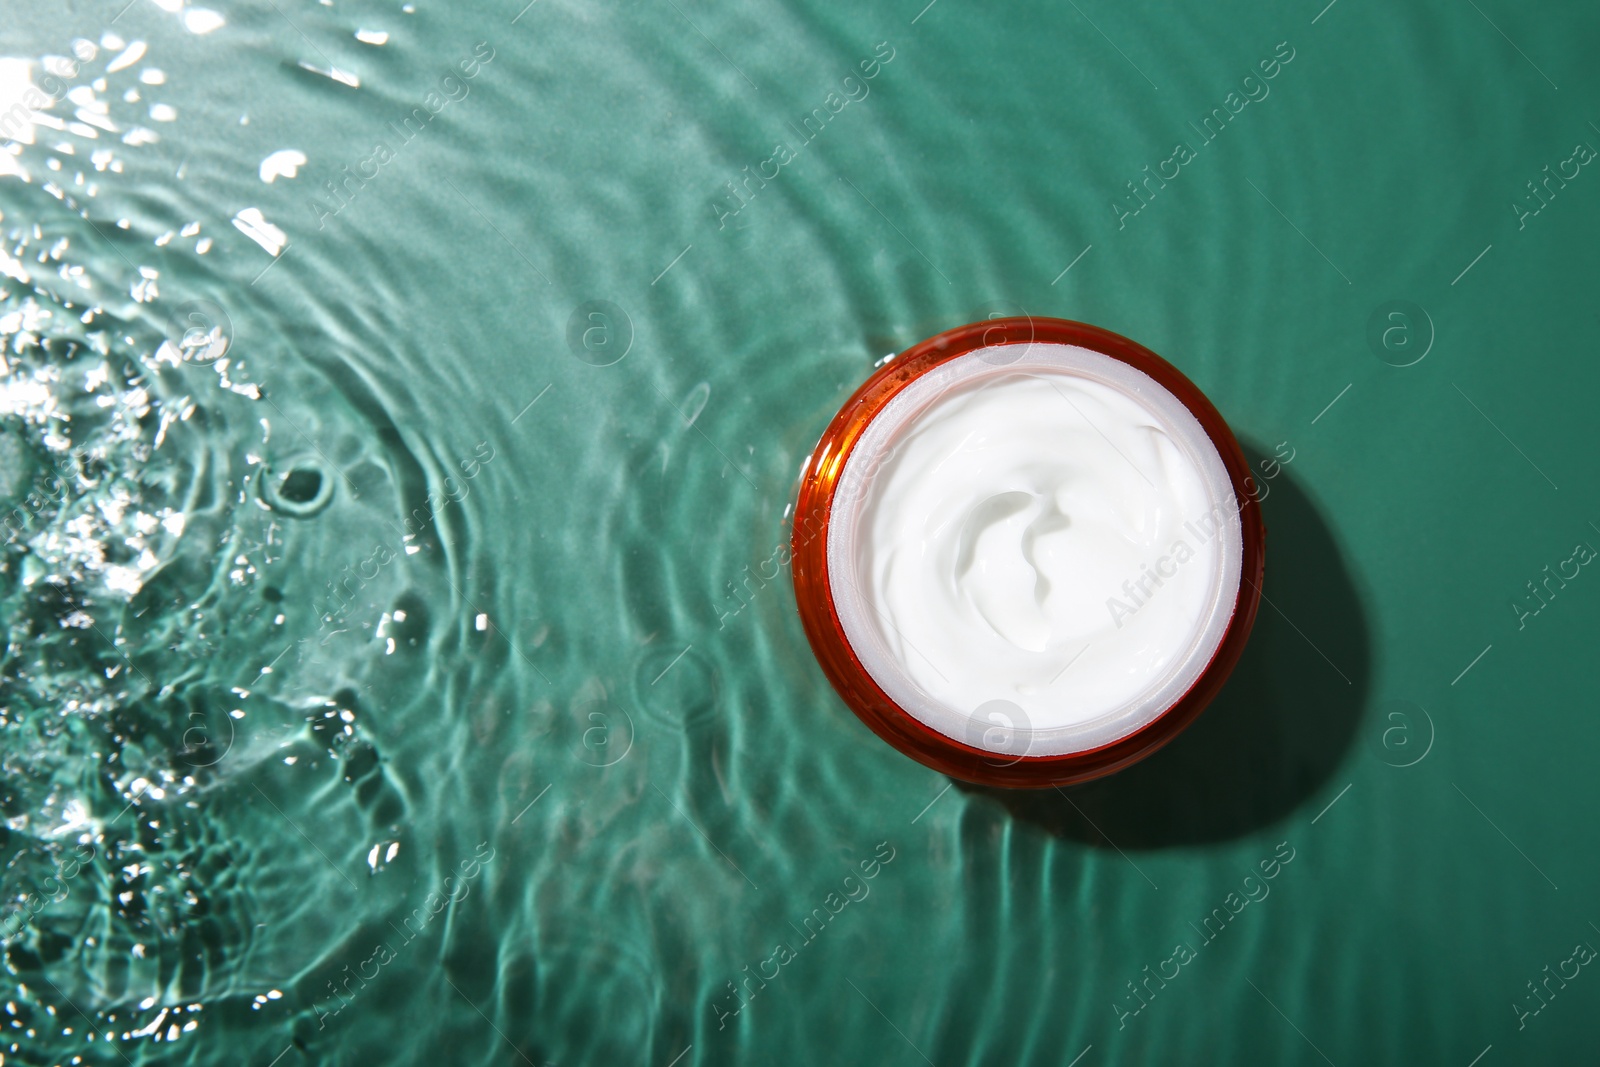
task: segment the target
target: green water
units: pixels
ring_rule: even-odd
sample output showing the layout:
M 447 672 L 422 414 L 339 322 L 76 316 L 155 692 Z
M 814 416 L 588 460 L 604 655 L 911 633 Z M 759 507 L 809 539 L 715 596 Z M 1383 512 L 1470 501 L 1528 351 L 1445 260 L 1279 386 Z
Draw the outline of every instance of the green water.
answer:
M 222 25 L 191 4 L 101 1 L 7 9 L 0 40 L 0 134 L 25 142 L 0 157 L 0 489 L 8 516 L 0 591 L 10 629 L 0 687 L 5 1064 L 723 1064 L 1569 1063 L 1593 1048 L 1600 986 L 1578 945 L 1600 946 L 1594 771 L 1600 479 L 1594 424 L 1599 118 L 1595 8 L 1467 3 L 934 5 L 476 4 L 211 0 Z M 837 406 L 883 356 L 964 320 L 1017 311 L 1094 321 L 1162 352 L 1207 392 L 1262 466 L 1269 532 L 1267 602 L 1237 677 L 1196 726 L 1167 750 L 1117 778 L 1058 793 L 1007 795 L 955 785 L 877 742 L 830 691 L 808 651 L 776 553 L 800 464 Z M 14 112 L 19 68 L 47 95 Z

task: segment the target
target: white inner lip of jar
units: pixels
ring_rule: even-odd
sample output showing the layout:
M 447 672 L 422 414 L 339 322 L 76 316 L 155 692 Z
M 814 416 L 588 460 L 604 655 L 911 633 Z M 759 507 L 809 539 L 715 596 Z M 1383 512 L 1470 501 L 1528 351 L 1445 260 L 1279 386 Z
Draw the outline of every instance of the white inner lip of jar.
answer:
M 1241 575 L 1242 531 L 1231 479 L 1210 437 L 1185 405 L 1147 374 L 1102 353 L 1063 344 L 1030 343 L 982 348 L 946 361 L 907 385 L 873 420 L 855 444 L 835 491 L 826 550 L 832 598 L 847 640 L 870 676 L 899 707 L 930 728 L 974 747 L 1019 758 L 1090 751 L 1130 735 L 1158 718 L 1190 689 L 1210 663 L 1234 615 Z

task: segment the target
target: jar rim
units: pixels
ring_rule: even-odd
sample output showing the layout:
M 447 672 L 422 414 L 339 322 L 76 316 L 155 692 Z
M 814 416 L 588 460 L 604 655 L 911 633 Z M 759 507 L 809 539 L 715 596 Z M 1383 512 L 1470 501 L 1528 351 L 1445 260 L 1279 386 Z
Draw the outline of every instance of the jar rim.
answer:
M 899 751 L 940 772 L 979 784 L 1026 788 L 1055 786 L 1104 776 L 1150 754 L 1181 732 L 1214 697 L 1241 654 L 1258 609 L 1264 562 L 1264 528 L 1248 465 L 1229 427 L 1203 393 L 1170 363 L 1127 338 L 1087 324 L 1061 319 L 1024 316 L 966 324 L 930 337 L 880 367 L 838 411 L 802 470 L 791 538 L 792 571 L 798 609 L 809 640 L 825 675 L 844 701 L 867 726 Z M 877 418 L 902 393 L 937 368 L 980 350 L 1032 344 L 1073 347 L 1110 358 L 1152 380 L 1191 414 L 1210 441 L 1232 487 L 1240 538 L 1235 596 L 1221 636 L 1209 658 L 1172 702 L 1126 733 L 1075 751 L 1015 755 L 972 746 L 929 725 L 888 694 L 869 670 L 847 634 L 829 565 L 835 505 L 850 459 Z

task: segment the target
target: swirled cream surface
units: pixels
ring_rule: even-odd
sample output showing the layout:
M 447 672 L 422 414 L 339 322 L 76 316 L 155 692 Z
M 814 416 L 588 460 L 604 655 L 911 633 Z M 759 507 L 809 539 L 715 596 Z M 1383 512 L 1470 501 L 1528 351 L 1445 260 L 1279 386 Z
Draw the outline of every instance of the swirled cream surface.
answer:
M 983 349 L 948 361 L 913 382 L 875 418 L 852 452 L 836 493 L 829 545 L 830 577 L 845 633 L 871 675 L 899 705 L 927 725 L 976 747 L 1019 755 L 1047 755 L 1099 747 L 1145 726 L 1187 691 L 1219 645 L 1237 597 L 1241 540 L 1237 506 L 1222 459 L 1191 412 L 1159 384 L 1127 364 L 1079 347 L 1034 344 Z

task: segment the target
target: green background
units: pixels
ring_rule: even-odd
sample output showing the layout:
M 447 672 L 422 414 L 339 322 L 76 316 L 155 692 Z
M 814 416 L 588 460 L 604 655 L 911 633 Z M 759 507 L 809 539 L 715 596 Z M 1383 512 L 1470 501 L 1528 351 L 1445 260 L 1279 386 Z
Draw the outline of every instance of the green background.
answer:
M 1561 1063 L 1593 1049 L 1600 980 L 1586 968 L 1538 1001 L 1527 987 L 1600 938 L 1593 764 L 1599 583 L 1574 548 L 1600 545 L 1594 343 L 1600 177 L 1573 152 L 1599 144 L 1595 7 L 1474 0 L 1260 4 L 736 4 L 227 2 L 214 33 L 145 0 L 8 9 L 0 56 L 89 55 L 40 124 L 0 183 L 3 478 L 8 505 L 3 733 L 7 1063 L 784 1064 Z M 1082 319 L 1130 336 L 1168 358 L 1208 394 L 1266 473 L 1267 599 L 1246 657 L 1218 702 L 1170 748 L 1118 777 L 1060 793 L 1004 794 L 956 785 L 879 743 L 827 688 L 773 562 L 800 465 L 835 410 L 880 358 L 940 330 L 1001 311 Z M 228 342 L 226 361 L 158 359 L 197 322 Z M 1182 143 L 1194 157 L 1133 213 L 1128 186 Z M 332 495 L 325 508 L 271 498 L 270 485 L 294 469 Z M 733 205 L 727 188 L 784 142 L 793 158 Z M 229 221 L 251 207 L 285 234 L 276 259 Z M 781 942 L 793 954 L 739 1011 L 730 985 L 765 967 Z M 1129 989 L 1182 943 L 1194 957 L 1139 999 Z M 263 183 L 259 162 L 282 148 L 308 157 L 296 176 Z M 1201 924 L 1248 889 L 1257 896 L 1208 941 Z M 1264 88 L 1204 144 L 1201 117 Z M 53 496 L 48 467 L 73 448 L 89 457 Z M 136 514 L 185 516 L 182 531 L 140 529 Z M 1266 83 L 1243 80 L 1277 52 L 1293 57 Z M 1579 173 L 1533 200 L 1544 166 Z M 123 71 L 105 66 L 136 40 L 148 51 Z M 874 78 L 845 83 L 879 49 Z

